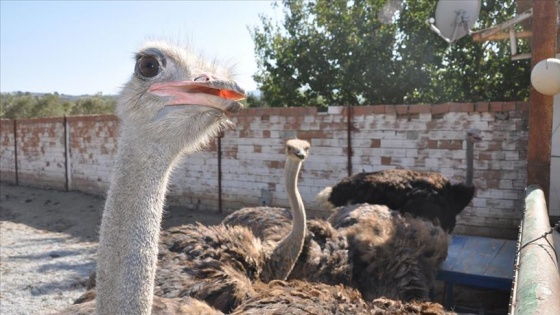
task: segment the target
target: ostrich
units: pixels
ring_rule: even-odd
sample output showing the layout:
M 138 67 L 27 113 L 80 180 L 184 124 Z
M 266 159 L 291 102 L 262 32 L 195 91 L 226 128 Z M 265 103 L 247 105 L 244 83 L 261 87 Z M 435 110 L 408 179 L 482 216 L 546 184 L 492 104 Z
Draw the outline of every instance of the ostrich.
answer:
M 298 176 L 301 164 L 297 160 L 305 158 L 308 154 L 310 146 L 309 142 L 302 140 L 294 139 L 287 142 L 286 147 L 287 156 L 284 173 L 285 183 L 285 190 L 287 194 L 290 205 L 290 209 L 274 207 L 255 207 L 243 208 L 234 212 L 222 220 L 222 224 L 233 226 L 237 225 L 250 227 L 252 233 L 262 241 L 264 246 L 271 249 L 280 256 L 285 256 L 287 249 L 289 252 L 289 257 L 295 263 L 303 245 L 304 236 L 306 224 L 306 215 L 302 199 L 297 186 Z M 293 239 L 300 240 L 296 247 L 289 250 L 282 244 L 282 240 L 287 238 L 291 234 Z M 274 279 L 285 280 L 294 265 L 285 263 L 285 267 L 281 277 L 274 277 Z M 268 275 L 264 281 L 273 280 Z
M 222 130 L 232 125 L 227 115 L 238 111 L 243 107 L 238 101 L 245 98 L 245 92 L 232 80 L 219 78 L 218 75 L 229 76 L 229 71 L 221 70 L 180 48 L 165 42 L 147 42 L 135 56 L 136 63 L 134 73 L 119 95 L 117 114 L 120 120 L 119 148 L 101 222 L 96 278 L 96 314 L 151 314 L 152 307 L 154 283 L 158 253 L 158 243 L 162 213 L 168 182 L 172 170 L 182 157 L 197 150 L 207 143 Z
M 480 130 L 472 128 L 466 131 L 466 175 L 464 183 L 453 184 L 439 172 L 422 172 L 404 169 L 396 169 L 380 171 L 369 173 L 358 173 L 344 179 L 332 187 L 327 187 L 317 195 L 317 200 L 321 202 L 325 208 L 364 203 L 386 205 L 390 208 L 414 215 L 438 221 L 446 232 L 452 232 L 456 223 L 456 217 L 471 201 L 474 196 L 475 190 L 473 183 L 473 151 L 474 143 L 481 141 Z

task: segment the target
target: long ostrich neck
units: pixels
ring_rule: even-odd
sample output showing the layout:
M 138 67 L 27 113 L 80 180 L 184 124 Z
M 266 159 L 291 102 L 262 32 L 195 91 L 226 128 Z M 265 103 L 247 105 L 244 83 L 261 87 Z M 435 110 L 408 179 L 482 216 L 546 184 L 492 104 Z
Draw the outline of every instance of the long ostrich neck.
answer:
M 298 183 L 298 177 L 302 162 L 296 162 L 287 157 L 284 178 L 285 176 L 285 187 L 288 197 L 291 209 L 292 217 L 292 229 L 289 234 L 280 241 L 273 251 L 271 255 L 268 268 L 270 268 L 267 273 L 265 281 L 269 281 L 277 279 L 285 280 L 292 270 L 302 250 L 303 246 L 306 227 L 306 214 L 301 196 L 297 187 Z
M 473 153 L 474 143 L 471 141 L 467 139 L 466 146 L 466 161 L 467 167 L 466 172 L 465 185 L 469 186 L 473 186 Z
M 160 226 L 167 184 L 174 157 L 156 149 L 151 152 L 136 146 L 137 141 L 143 141 L 136 136 L 128 137 L 123 136 L 119 142 L 119 151 L 115 165 L 113 179 L 108 194 L 101 224 L 97 268 L 97 314 L 150 314 L 153 296 L 153 285 L 156 267 Z

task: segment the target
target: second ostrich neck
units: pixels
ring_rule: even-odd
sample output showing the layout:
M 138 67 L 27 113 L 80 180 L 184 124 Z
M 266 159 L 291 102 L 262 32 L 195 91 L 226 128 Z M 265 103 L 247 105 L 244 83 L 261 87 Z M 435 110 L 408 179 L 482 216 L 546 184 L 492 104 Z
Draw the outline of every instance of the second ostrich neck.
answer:
M 466 163 L 467 167 L 466 170 L 465 185 L 469 186 L 473 186 L 473 158 L 474 160 L 473 153 L 474 143 L 471 141 L 467 140 L 466 145 Z
M 153 283 L 155 275 L 160 227 L 167 184 L 175 157 L 153 146 L 151 152 L 138 145 L 139 136 L 121 137 L 111 186 L 109 190 L 101 225 L 97 272 L 97 314 L 150 314 L 153 291 Z
M 306 216 L 303 202 L 297 187 L 298 181 L 298 177 L 302 162 L 296 162 L 288 158 L 286 160 L 285 175 L 285 187 L 288 197 L 291 209 L 292 217 L 292 231 L 280 241 L 271 254 L 268 275 L 266 281 L 277 280 L 285 280 L 292 270 L 302 250 L 303 246 L 306 227 Z

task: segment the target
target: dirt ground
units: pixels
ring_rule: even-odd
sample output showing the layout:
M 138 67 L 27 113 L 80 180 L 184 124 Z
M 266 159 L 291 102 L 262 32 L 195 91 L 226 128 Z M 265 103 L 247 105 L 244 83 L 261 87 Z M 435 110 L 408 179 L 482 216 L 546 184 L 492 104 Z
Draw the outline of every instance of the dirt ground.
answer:
M 87 278 L 94 269 L 99 227 L 104 202 L 104 198 L 76 192 L 66 192 L 34 188 L 0 183 L 0 314 L 47 314 L 63 309 L 83 292 Z M 475 310 L 482 307 L 496 314 L 507 314 L 509 292 L 498 292 L 459 287 L 455 289 L 455 303 L 474 306 Z M 190 210 L 184 206 L 167 208 L 163 223 L 164 228 L 197 222 L 205 224 L 215 224 L 221 222 L 223 215 L 216 213 L 206 213 Z M 434 293 L 434 300 L 441 302 L 442 284 L 437 283 Z
M 0 314 L 48 314 L 65 308 L 84 292 L 87 278 L 94 269 L 98 237 L 98 229 L 104 204 L 104 198 L 76 192 L 66 192 L 33 188 L 0 183 Z M 204 213 L 176 207 L 167 208 L 162 225 L 166 228 L 178 225 L 199 222 L 206 224 L 220 223 L 224 216 L 217 213 Z

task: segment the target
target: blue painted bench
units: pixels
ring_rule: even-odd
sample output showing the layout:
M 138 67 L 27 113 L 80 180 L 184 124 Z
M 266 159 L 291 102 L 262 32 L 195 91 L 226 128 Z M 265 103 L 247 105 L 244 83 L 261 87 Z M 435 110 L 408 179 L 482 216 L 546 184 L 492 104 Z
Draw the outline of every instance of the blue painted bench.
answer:
M 456 284 L 500 290 L 511 290 L 513 277 L 514 273 L 513 269 L 516 253 L 516 241 L 475 236 L 453 235 L 450 245 L 447 258 L 440 267 L 436 279 L 444 282 L 444 306 L 448 309 L 453 306 L 453 285 Z

